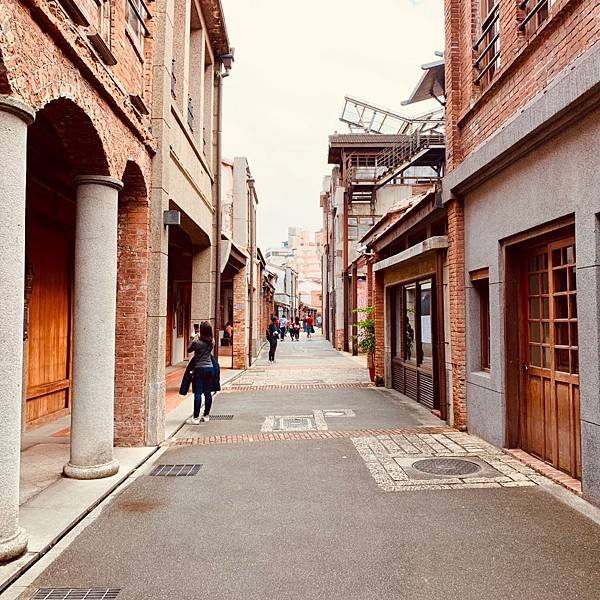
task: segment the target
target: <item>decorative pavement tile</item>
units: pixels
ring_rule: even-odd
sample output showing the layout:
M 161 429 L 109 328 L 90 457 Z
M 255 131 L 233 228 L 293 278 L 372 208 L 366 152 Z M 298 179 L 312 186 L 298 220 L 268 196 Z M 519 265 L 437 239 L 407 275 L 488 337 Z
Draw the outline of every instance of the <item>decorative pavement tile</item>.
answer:
M 529 467 L 490 444 L 466 433 L 450 430 L 446 432 L 425 433 L 412 432 L 365 436 L 352 438 L 353 444 L 380 488 L 388 492 L 401 491 L 471 489 L 514 487 L 525 487 L 548 484 L 548 480 Z

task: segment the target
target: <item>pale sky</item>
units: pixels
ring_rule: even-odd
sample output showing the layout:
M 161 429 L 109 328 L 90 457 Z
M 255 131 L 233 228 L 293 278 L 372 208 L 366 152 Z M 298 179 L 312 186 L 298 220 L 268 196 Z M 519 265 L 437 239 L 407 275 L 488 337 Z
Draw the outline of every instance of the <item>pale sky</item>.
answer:
M 222 0 L 231 44 L 235 47 L 235 62 L 230 76 L 224 82 L 223 154 L 227 157 L 247 156 L 255 181 L 260 204 L 257 228 L 258 242 L 263 250 L 287 239 L 287 226 L 300 226 L 316 231 L 322 227 L 322 212 L 318 204 L 322 180 L 331 170 L 327 165 L 328 136 L 335 131 L 347 133 L 348 127 L 339 121 L 344 95 L 348 94 L 403 114 L 409 112 L 399 104 L 408 97 L 422 74 L 419 65 L 436 60 L 434 50 L 444 50 L 443 0 L 303 0 Z

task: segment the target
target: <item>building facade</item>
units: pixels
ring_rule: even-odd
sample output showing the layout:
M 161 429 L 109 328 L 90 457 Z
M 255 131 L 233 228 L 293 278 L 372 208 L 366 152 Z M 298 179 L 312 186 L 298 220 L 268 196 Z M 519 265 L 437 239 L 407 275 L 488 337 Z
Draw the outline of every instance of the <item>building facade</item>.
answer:
M 256 214 L 258 203 L 258 197 L 248 161 L 245 157 L 236 157 L 233 161 L 223 160 L 221 167 L 222 176 L 221 203 L 222 222 L 221 239 L 221 287 L 220 320 L 223 330 L 228 321 L 233 327 L 232 345 L 228 348 L 232 355 L 232 369 L 245 369 L 254 361 L 262 345 L 261 305 L 262 306 L 264 259 L 257 246 L 256 237 Z
M 229 55 L 229 43 L 223 15 L 217 0 L 178 0 L 173 3 L 159 0 L 156 5 L 156 51 L 154 57 L 154 96 L 151 109 L 153 133 L 158 138 L 159 148 L 153 162 L 150 255 L 150 279 L 153 283 L 148 300 L 148 346 L 153 352 L 148 358 L 146 405 L 156 409 L 148 417 L 143 439 L 132 437 L 129 443 L 157 443 L 163 437 L 165 371 L 187 360 L 187 347 L 195 326 L 206 320 L 216 326 L 217 263 L 219 251 L 219 159 L 220 149 L 219 126 L 221 115 L 220 91 L 224 74 L 223 57 Z M 179 215 L 179 225 L 165 225 L 164 216 L 167 210 Z
M 361 238 L 395 205 L 428 188 L 432 179 L 436 179 L 442 161 L 443 141 L 436 132 L 434 127 L 444 122 L 437 119 L 430 121 L 434 126 L 430 136 L 416 137 L 422 124 L 414 127 L 410 121 L 406 121 L 406 132 L 393 134 L 365 133 L 337 134 L 330 136 L 328 162 L 335 166 L 330 176 L 325 178 L 320 200 L 323 211 L 323 281 L 325 334 L 337 349 L 358 352 L 355 335 L 358 313 L 353 309 L 360 308 L 358 298 L 366 299 L 367 273 L 361 257 Z M 412 170 L 416 166 L 427 169 L 423 174 L 415 174 Z
M 460 420 L 472 432 L 500 446 L 521 449 L 582 481 L 583 496 L 600 505 L 600 322 L 596 308 L 600 291 L 598 216 L 600 212 L 600 161 L 597 149 L 600 124 L 600 5 L 593 0 L 564 0 L 514 3 L 510 0 L 470 3 L 446 0 L 447 173 L 443 181 L 443 196 L 448 215 L 450 310 L 455 406 L 459 406 Z
M 17 1 L 0 3 L 0 143 L 4 164 L 0 171 L 2 279 L 0 365 L 5 382 L 0 393 L 0 482 L 0 560 L 6 560 L 25 551 L 28 535 L 19 528 L 19 453 L 22 424 L 28 428 L 71 411 L 70 460 L 64 467 L 65 476 L 82 479 L 102 478 L 115 473 L 119 467 L 113 456 L 113 443 L 128 436 L 130 414 L 128 410 L 130 381 L 138 364 L 145 365 L 151 205 L 151 159 L 156 147 L 150 133 L 148 109 L 152 101 L 153 18 L 147 4 L 117 3 L 40 3 L 33 11 L 28 3 Z M 135 365 L 127 359 L 132 347 L 136 348 Z

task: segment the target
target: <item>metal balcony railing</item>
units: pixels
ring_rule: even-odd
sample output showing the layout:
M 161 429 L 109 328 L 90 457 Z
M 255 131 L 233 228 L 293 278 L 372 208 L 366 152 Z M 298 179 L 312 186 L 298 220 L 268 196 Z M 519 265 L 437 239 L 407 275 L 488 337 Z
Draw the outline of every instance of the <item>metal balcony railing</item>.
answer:
M 499 3 L 496 3 L 484 20 L 482 24 L 482 32 L 480 36 L 473 47 L 477 55 L 474 65 L 479 72 L 474 82 L 478 85 L 483 81 L 490 81 L 498 65 L 500 56 Z
M 388 181 L 398 175 L 407 167 L 413 158 L 424 150 L 433 146 L 443 146 L 445 142 L 445 135 L 441 133 L 431 133 L 423 134 L 419 130 L 411 135 L 377 153 L 367 154 L 354 153 L 348 156 L 345 167 L 347 184 L 350 187 L 369 185 L 380 187 Z

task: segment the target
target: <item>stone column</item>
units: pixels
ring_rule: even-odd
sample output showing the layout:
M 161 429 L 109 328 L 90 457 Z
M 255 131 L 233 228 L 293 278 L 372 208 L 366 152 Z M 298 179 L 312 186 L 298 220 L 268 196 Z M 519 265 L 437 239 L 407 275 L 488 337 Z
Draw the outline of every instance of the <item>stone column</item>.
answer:
M 6 561 L 23 553 L 27 546 L 27 535 L 18 525 L 21 422 L 22 402 L 23 320 L 25 256 L 26 159 L 27 151 L 27 128 L 34 118 L 34 111 L 23 103 L 7 96 L 0 96 L 0 154 L 3 163 L 0 173 L 0 280 L 3 284 L 0 299 L 0 371 L 2 375 L 2 384 L 0 388 L 0 561 Z
M 71 436 L 70 461 L 64 466 L 64 475 L 77 479 L 96 479 L 110 476 L 118 471 L 118 462 L 113 458 L 116 296 L 118 191 L 123 187 L 119 180 L 104 176 L 81 176 L 76 178 L 77 190 L 76 215 L 74 340 L 73 365 L 73 402 L 71 418 Z
M 193 324 L 199 324 L 203 321 L 207 321 L 214 326 L 214 286 L 215 284 L 213 267 L 214 261 L 214 246 L 202 248 L 194 248 L 194 254 L 192 260 L 191 312 L 191 322 L 190 331 L 193 335 Z M 216 340 L 218 337 L 218 332 L 214 332 Z M 224 322 L 220 326 L 224 328 Z

